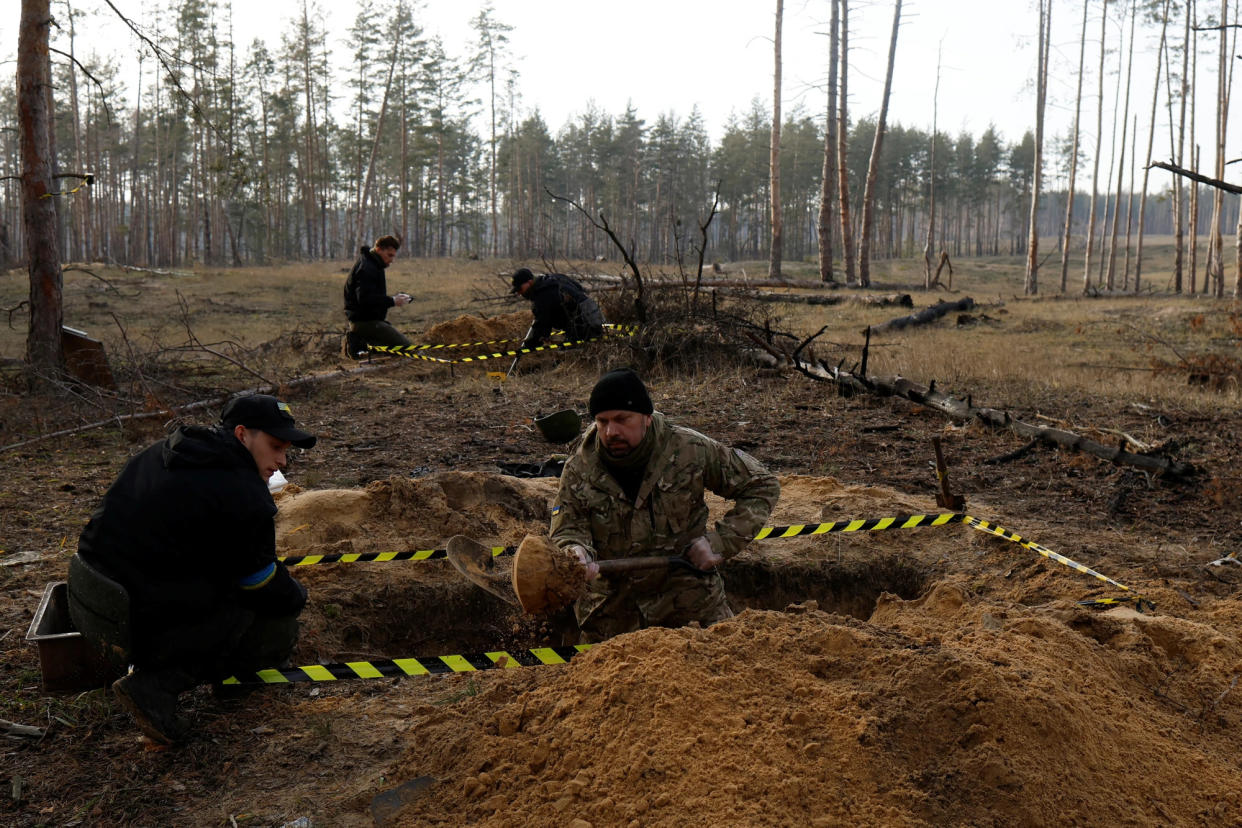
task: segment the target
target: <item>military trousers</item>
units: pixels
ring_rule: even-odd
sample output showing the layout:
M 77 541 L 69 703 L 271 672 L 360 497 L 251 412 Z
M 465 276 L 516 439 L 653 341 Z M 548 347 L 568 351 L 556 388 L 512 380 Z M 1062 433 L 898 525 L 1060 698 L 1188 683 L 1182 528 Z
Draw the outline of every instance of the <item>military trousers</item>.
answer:
M 667 575 L 662 589 L 653 592 L 637 591 L 625 576 L 608 579 L 602 603 L 597 595 L 581 600 L 575 609 L 580 631 L 579 643 L 593 643 L 624 633 L 650 627 L 680 627 L 695 622 L 704 626 L 733 617 L 725 592 L 723 579 L 717 571 L 698 573 L 674 569 Z

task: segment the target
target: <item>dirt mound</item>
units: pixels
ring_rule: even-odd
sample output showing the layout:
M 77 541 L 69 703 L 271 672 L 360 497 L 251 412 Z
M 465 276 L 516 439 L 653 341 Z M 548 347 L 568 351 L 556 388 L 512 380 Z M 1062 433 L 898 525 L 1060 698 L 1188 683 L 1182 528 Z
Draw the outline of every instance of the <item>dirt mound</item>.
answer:
M 432 344 L 460 344 L 478 342 L 486 342 L 499 339 L 512 339 L 521 337 L 530 325 L 531 317 L 529 309 L 485 319 L 477 316 L 465 315 L 432 326 L 419 338 L 421 342 Z
M 495 825 L 799 825 L 1080 824 L 1112 811 L 1143 825 L 1229 820 L 1242 811 L 1242 778 L 1234 755 L 1239 711 L 1218 706 L 1239 666 L 1242 650 L 1235 635 L 1124 611 L 1095 615 L 1066 606 L 1032 610 L 977 599 L 962 579 L 949 579 L 915 601 L 884 600 L 869 624 L 824 613 L 809 604 L 778 612 L 751 611 L 709 629 L 648 630 L 604 642 L 551 674 L 539 686 L 507 677 L 448 711 L 428 705 L 412 711 L 404 756 L 390 769 L 393 781 L 429 775 L 440 780 L 401 811 L 400 824 L 440 824 L 449 813 L 460 823 Z M 1162 640 L 1201 641 L 1211 655 L 1196 664 L 1162 647 Z
M 527 532 L 546 530 L 546 517 L 556 481 L 546 477 L 525 479 L 480 472 L 448 472 L 417 479 L 397 477 L 371 483 L 366 489 L 309 490 L 282 497 L 276 520 L 277 544 L 280 555 L 298 555 L 374 551 L 400 551 L 437 548 L 452 534 L 466 533 L 480 541 L 504 545 L 517 543 Z

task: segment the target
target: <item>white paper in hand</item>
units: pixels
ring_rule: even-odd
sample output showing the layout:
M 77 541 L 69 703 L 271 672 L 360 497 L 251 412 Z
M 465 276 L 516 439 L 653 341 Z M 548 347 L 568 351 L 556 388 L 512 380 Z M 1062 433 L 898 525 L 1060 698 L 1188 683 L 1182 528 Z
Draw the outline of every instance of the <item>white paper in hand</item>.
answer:
M 276 470 L 271 476 L 268 481 L 269 492 L 275 494 L 283 490 L 288 482 L 280 470 Z

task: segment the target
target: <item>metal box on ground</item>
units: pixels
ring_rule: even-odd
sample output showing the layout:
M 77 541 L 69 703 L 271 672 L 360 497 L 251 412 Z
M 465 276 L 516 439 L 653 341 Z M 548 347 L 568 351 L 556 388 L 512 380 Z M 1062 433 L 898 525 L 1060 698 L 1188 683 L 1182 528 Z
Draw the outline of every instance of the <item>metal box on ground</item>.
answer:
M 69 613 L 67 581 L 47 583 L 44 594 L 27 632 L 26 640 L 37 644 L 40 662 L 43 690 L 50 692 L 76 692 L 108 686 L 125 673 L 126 667 L 118 658 L 110 656 L 101 646 L 85 638 L 74 626 Z

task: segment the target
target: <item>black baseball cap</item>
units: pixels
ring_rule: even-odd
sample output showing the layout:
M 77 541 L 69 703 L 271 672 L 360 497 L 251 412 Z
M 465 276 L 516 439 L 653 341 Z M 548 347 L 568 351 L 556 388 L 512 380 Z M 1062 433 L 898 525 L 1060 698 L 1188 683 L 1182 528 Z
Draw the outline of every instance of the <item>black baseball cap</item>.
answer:
M 523 267 L 516 270 L 513 274 L 511 280 L 513 293 L 517 293 L 520 286 L 534 279 L 533 272 L 528 268 Z
M 300 448 L 312 448 L 318 440 L 316 436 L 295 427 L 295 422 L 289 405 L 273 396 L 261 394 L 250 394 L 233 398 L 226 405 L 221 416 L 221 423 L 230 428 L 240 425 L 245 427 L 264 431 L 277 439 L 287 441 Z

